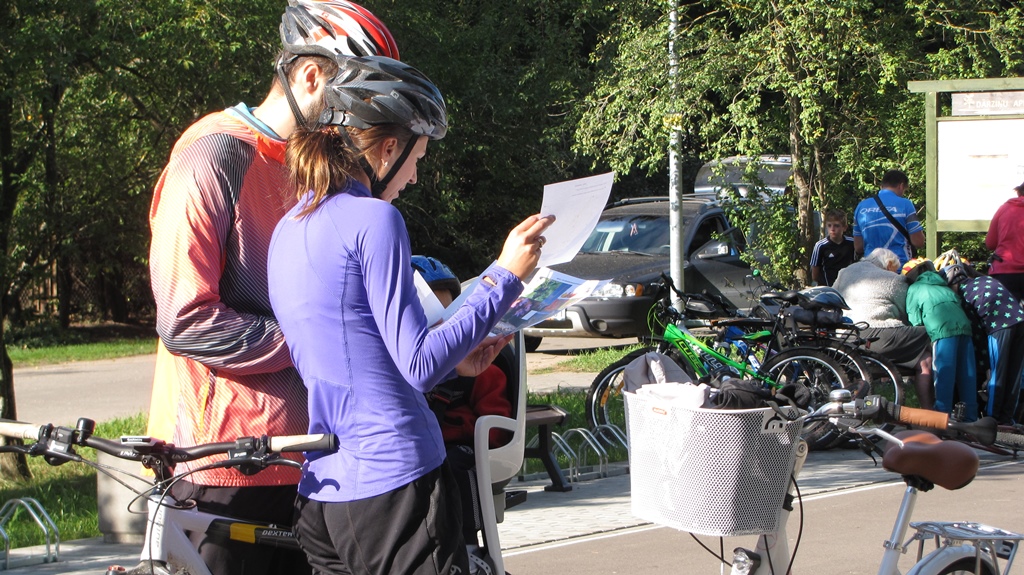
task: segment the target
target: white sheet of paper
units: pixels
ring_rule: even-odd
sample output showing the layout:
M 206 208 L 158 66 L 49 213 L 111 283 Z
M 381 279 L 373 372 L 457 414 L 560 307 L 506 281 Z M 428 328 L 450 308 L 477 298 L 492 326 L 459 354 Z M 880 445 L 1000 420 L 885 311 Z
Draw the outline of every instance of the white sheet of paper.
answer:
M 428 322 L 428 326 L 432 326 L 444 319 L 445 309 L 428 284 L 419 271 L 414 271 L 414 284 L 417 290 L 417 294 L 423 307 Z
M 545 185 L 540 215 L 545 216 L 554 215 L 557 220 L 543 233 L 546 241 L 537 267 L 547 266 L 570 261 L 575 257 L 596 225 L 610 195 L 615 173 L 609 173 L 568 181 Z

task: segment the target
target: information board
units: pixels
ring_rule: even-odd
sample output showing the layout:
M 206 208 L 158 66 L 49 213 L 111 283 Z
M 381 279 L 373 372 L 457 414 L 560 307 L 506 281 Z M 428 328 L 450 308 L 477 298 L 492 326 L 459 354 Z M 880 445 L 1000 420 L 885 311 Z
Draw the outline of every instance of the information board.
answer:
M 1016 195 L 1013 188 L 1024 181 L 1024 147 L 1021 143 L 1024 136 L 1024 118 L 962 121 L 938 121 L 938 134 L 938 208 L 937 219 L 941 221 L 958 221 L 989 220 L 1000 205 Z

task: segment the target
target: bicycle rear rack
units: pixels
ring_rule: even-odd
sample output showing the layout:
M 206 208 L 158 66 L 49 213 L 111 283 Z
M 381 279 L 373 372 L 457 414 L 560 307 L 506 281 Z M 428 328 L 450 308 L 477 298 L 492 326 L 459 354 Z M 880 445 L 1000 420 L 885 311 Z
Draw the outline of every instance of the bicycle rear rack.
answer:
M 909 524 L 917 532 L 904 546 L 905 551 L 914 541 L 918 541 L 918 562 L 924 554 L 925 541 L 934 541 L 937 549 L 940 545 L 951 545 L 969 541 L 976 548 L 976 556 L 983 554 L 988 556 L 999 573 L 998 559 L 1005 559 L 1005 568 L 1001 572 L 1005 574 L 1009 573 L 1024 535 L 1019 534 L 983 524 L 970 522 L 922 521 Z
M 13 566 L 21 566 L 39 563 L 46 563 L 57 562 L 59 558 L 60 537 L 58 528 L 43 507 L 36 499 L 27 497 L 8 500 L 0 510 L 0 536 L 4 541 L 2 570 L 8 570 Z M 44 535 L 45 543 L 43 555 L 19 557 L 12 560 L 9 537 L 6 530 L 7 525 L 14 517 L 19 509 L 24 509 L 32 518 Z

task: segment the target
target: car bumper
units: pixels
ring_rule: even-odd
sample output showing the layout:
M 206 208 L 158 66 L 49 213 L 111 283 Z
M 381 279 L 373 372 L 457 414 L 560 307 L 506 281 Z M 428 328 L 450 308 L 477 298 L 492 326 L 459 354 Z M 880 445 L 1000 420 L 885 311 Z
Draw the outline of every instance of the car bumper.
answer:
M 564 316 L 550 319 L 525 329 L 524 335 L 534 337 L 631 337 L 646 336 L 650 334 L 647 324 L 647 314 L 655 301 L 653 297 L 640 296 L 634 297 L 585 299 L 564 309 Z

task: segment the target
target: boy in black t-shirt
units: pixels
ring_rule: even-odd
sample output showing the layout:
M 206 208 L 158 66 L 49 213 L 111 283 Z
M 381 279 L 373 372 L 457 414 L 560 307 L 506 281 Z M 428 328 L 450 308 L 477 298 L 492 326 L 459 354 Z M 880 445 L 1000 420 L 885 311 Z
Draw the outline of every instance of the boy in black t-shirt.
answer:
M 854 238 L 844 235 L 848 227 L 846 213 L 841 210 L 831 209 L 826 212 L 825 223 L 827 234 L 825 238 L 816 243 L 812 251 L 810 263 L 812 280 L 818 285 L 832 286 L 840 270 L 854 262 Z

